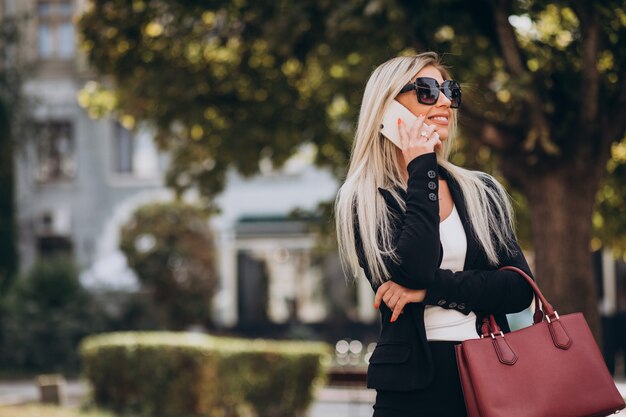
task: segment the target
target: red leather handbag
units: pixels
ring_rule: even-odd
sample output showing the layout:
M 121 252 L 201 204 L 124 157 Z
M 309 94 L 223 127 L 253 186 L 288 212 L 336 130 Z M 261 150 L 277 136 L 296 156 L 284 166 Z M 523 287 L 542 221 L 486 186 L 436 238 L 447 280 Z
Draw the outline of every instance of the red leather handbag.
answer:
M 613 414 L 626 407 L 623 399 L 618 391 L 582 313 L 576 313 L 560 316 L 547 301 L 532 278 L 518 268 L 508 266 L 500 269 L 515 270 L 528 281 L 535 293 L 535 312 L 532 326 L 505 334 L 501 331 L 492 314 L 483 321 L 481 338 L 465 341 L 455 347 L 462 388 L 469 417 L 598 417 Z

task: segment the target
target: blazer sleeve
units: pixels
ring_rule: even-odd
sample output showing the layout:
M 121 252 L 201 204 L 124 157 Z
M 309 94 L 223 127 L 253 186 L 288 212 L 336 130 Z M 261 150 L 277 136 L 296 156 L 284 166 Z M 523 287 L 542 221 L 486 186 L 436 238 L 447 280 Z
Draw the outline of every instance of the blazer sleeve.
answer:
M 406 210 L 403 216 L 398 216 L 394 235 L 396 260 L 383 253 L 383 259 L 391 280 L 405 287 L 413 289 L 423 289 L 429 287 L 434 280 L 439 263 L 440 249 L 439 224 L 438 175 L 436 154 L 434 152 L 421 155 L 415 158 L 409 163 L 407 168 L 409 176 L 407 185 Z M 378 288 L 373 282 L 363 251 L 357 219 L 355 226 L 356 246 L 359 262 L 374 289 Z M 397 204 L 391 197 L 385 198 L 387 206 Z
M 524 310 L 531 304 L 534 294 L 531 287 L 522 276 L 511 270 L 470 270 L 455 272 L 444 269 L 438 269 L 435 274 L 435 278 L 432 285 L 428 288 L 424 304 L 437 305 L 448 309 L 453 308 L 467 315 L 472 311 L 483 312 L 489 314 L 505 314 L 514 313 Z M 500 253 L 501 262 L 498 268 L 502 266 L 516 266 L 532 277 L 530 269 L 517 242 L 515 242 L 513 254 Z

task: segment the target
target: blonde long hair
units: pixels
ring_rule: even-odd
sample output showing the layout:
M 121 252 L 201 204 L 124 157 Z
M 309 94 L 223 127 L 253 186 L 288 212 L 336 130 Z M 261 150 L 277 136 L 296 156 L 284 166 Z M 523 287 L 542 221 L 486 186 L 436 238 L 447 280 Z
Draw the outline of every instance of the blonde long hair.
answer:
M 393 246 L 391 214 L 377 187 L 387 188 L 404 210 L 405 204 L 395 187 L 407 188 L 407 184 L 401 172 L 395 145 L 383 137 L 379 131 L 384 111 L 399 92 L 424 66 L 433 66 L 440 71 L 444 79 L 451 79 L 450 75 L 435 52 L 426 52 L 414 56 L 398 57 L 391 59 L 377 67 L 370 76 L 364 92 L 347 176 L 337 195 L 335 203 L 335 217 L 340 257 L 345 272 L 356 278 L 360 269 L 355 243 L 355 220 L 358 219 L 358 228 L 365 260 L 368 266 L 374 283 L 380 284 L 389 279 L 389 272 L 382 260 L 386 256 L 397 259 Z M 446 169 L 460 187 L 464 198 L 473 232 L 492 265 L 499 265 L 498 249 L 503 248 L 511 254 L 515 238 L 513 213 L 507 193 L 500 184 L 487 174 L 458 167 L 448 161 L 453 145 L 457 121 L 457 110 L 453 109 L 449 126 L 449 134 L 437 156 L 439 165 Z

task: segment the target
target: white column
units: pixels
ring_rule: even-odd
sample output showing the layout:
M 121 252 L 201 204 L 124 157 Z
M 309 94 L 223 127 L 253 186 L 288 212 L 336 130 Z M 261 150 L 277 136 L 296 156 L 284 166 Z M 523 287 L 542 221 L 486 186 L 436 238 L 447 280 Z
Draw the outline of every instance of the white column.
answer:
M 218 325 L 225 327 L 231 327 L 236 325 L 238 318 L 237 293 L 238 289 L 237 274 L 237 254 L 234 228 L 227 226 L 219 233 L 219 243 L 216 248 L 219 265 L 218 269 L 220 282 L 220 290 L 216 295 L 214 302 L 215 319 Z
M 603 249 L 602 254 L 602 272 L 603 298 L 600 304 L 600 313 L 604 316 L 612 316 L 616 310 L 616 284 L 615 261 L 609 249 Z
M 268 247 L 265 253 L 267 264 L 269 279 L 268 316 L 273 323 L 284 323 L 289 320 L 291 311 L 290 301 L 295 299 L 297 295 L 296 286 L 296 281 L 298 272 L 297 265 L 300 255 L 298 251 L 288 249 L 282 246 L 275 245 L 271 247 Z

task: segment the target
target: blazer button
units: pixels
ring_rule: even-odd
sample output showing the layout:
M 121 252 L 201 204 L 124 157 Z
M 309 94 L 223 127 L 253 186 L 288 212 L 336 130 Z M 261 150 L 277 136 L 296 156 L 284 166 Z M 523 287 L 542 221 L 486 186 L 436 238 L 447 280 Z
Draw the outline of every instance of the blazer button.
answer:
M 441 299 L 436 303 L 440 306 L 441 306 L 445 304 L 446 304 L 446 300 L 445 299 Z
M 429 199 L 432 201 L 436 201 L 437 199 L 437 195 L 433 193 L 430 193 L 429 195 Z
M 453 302 L 449 304 L 450 309 L 451 308 L 453 308 L 457 307 L 457 303 Z
M 436 177 L 436 172 L 434 170 L 430 170 L 427 172 L 427 176 L 432 179 Z
M 465 304 L 461 303 L 457 305 L 457 308 L 460 310 L 464 310 L 466 308 Z
M 432 190 L 436 189 L 436 183 L 432 181 L 431 180 L 428 184 L 428 188 Z

